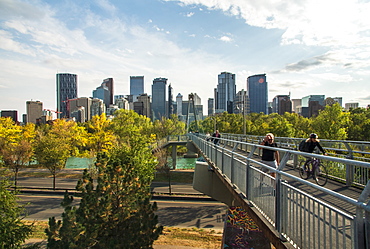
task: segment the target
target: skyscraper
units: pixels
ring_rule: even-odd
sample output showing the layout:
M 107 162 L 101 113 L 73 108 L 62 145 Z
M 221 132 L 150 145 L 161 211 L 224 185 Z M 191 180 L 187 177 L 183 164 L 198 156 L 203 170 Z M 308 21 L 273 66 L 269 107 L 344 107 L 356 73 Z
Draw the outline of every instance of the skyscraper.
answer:
M 1 117 L 8 117 L 12 118 L 12 119 L 14 122 L 18 122 L 18 111 L 16 110 L 2 110 L 1 113 Z
M 250 107 L 250 112 L 253 113 L 263 113 L 268 114 L 268 86 L 266 80 L 266 74 L 258 74 L 260 75 L 255 75 L 247 77 L 247 89 Z
M 214 98 L 208 98 L 208 116 L 210 116 L 214 114 L 215 113 L 214 106 Z
M 177 105 L 176 113 L 179 117 L 183 115 L 182 111 L 182 107 L 183 97 L 179 92 L 178 95 L 176 97 L 176 107 Z
M 144 93 L 144 76 L 130 76 L 130 95 L 139 96 L 139 95 Z
M 93 90 L 93 98 L 102 99 L 107 109 L 110 105 L 110 101 L 111 95 L 109 90 L 107 86 L 103 84 L 102 85 L 96 88 L 96 90 Z
M 307 117 L 317 116 L 320 110 L 324 109 L 324 105 L 325 95 L 310 95 L 302 98 L 302 116 Z M 304 112 L 303 109 L 305 108 L 308 112 Z
M 229 113 L 233 113 L 233 104 L 236 93 L 235 76 L 236 75 L 228 72 L 222 72 L 222 73 L 218 75 L 218 83 L 217 88 L 215 92 L 216 106 L 217 112 L 222 112 L 226 111 Z
M 104 114 L 106 109 L 104 103 L 102 100 L 98 99 L 94 98 L 96 99 L 92 99 L 91 104 L 91 115 L 90 119 L 91 118 L 96 115 L 101 115 L 103 112 Z
M 310 102 L 315 101 L 316 101 L 321 105 L 323 106 L 324 105 L 325 95 L 307 95 L 309 96 L 302 97 L 302 106 L 305 107 L 309 107 Z
M 157 78 L 153 80 L 152 91 L 152 104 L 153 120 L 161 119 L 162 117 L 166 117 L 166 89 L 167 79 L 165 78 Z
M 237 93 L 235 98 L 234 101 L 234 113 L 239 114 L 243 114 L 245 115 L 250 113 L 249 107 L 249 103 L 247 93 L 243 88 L 242 90 Z
M 77 112 L 76 111 L 84 114 L 85 116 L 78 119 L 76 119 L 80 122 L 83 122 L 91 120 L 92 116 L 91 115 L 91 111 L 92 99 L 87 97 L 80 97 L 82 98 L 77 98 L 69 101 L 70 113 L 75 112 Z M 84 107 L 83 112 L 82 109 L 80 107 Z
M 62 113 L 58 113 L 58 118 L 65 118 L 69 117 L 68 106 L 68 100 L 71 99 L 77 98 L 77 74 L 61 73 L 60 74 L 56 74 L 56 80 L 57 102 L 57 111 Z
M 272 104 L 272 112 L 275 113 L 282 115 L 286 112 L 291 113 L 292 111 L 292 102 L 290 99 L 290 95 L 278 95 L 274 97 Z
M 36 124 L 38 119 L 39 121 L 42 116 L 43 116 L 43 103 L 39 101 L 27 101 L 26 103 L 27 121 L 28 122 Z
M 109 101 L 108 106 L 114 104 L 114 83 L 113 78 L 106 78 L 108 79 L 104 79 L 101 85 L 107 87 L 109 91 Z
M 171 115 L 174 114 L 174 108 L 173 93 L 173 89 L 171 85 L 172 84 L 169 84 L 168 89 L 168 117 L 169 119 Z
M 134 106 L 134 111 L 139 114 L 142 115 L 147 116 L 145 117 L 151 118 L 151 109 L 150 96 L 149 96 L 146 94 L 141 94 L 133 104 Z

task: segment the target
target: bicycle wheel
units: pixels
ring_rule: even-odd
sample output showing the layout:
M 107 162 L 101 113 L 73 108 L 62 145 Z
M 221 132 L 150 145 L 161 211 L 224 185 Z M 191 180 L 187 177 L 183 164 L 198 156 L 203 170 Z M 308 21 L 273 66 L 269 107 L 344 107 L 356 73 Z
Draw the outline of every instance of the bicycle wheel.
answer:
M 304 166 L 300 166 L 299 171 L 300 177 L 305 180 L 309 178 L 310 170 L 310 161 L 304 161 L 300 164 Z
M 327 183 L 328 177 L 328 173 L 326 167 L 322 164 L 320 163 L 318 167 L 317 166 L 314 172 L 314 178 L 317 184 L 321 186 L 323 186 Z

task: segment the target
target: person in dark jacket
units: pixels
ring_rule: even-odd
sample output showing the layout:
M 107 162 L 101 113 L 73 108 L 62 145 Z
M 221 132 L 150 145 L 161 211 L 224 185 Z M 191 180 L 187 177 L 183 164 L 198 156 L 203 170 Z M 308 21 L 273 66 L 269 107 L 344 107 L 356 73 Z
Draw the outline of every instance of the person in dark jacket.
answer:
M 212 137 L 212 139 L 215 145 L 218 145 L 219 141 L 221 137 L 221 135 L 217 129 L 213 134 Z
M 305 148 L 308 150 L 304 152 L 313 153 L 316 147 L 321 151 L 323 155 L 327 155 L 326 151 L 324 150 L 320 144 L 320 142 L 318 138 L 318 135 L 314 133 L 311 133 L 308 139 L 307 139 L 305 143 L 306 143 Z M 310 161 L 311 159 L 311 157 L 306 157 L 306 162 Z
M 308 143 L 306 147 L 308 153 L 313 153 L 316 147 L 323 153 L 321 154 L 327 155 L 327 154 L 320 144 L 320 142 L 317 135 L 318 134 L 312 133 L 306 141 L 306 143 Z

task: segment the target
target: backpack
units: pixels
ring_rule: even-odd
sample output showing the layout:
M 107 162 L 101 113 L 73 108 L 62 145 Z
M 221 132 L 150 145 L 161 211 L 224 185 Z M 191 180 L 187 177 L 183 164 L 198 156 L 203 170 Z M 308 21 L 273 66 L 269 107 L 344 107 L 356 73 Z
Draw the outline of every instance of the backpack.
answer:
M 305 139 L 303 140 L 299 143 L 298 150 L 303 152 L 307 152 L 309 151 L 308 146 L 309 148 L 309 144 L 305 141 L 307 140 Z

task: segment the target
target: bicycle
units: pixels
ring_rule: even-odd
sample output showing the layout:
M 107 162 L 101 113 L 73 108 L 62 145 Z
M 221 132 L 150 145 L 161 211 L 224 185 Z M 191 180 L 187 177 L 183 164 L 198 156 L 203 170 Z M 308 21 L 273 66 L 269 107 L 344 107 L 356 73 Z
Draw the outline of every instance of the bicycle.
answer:
M 316 158 L 311 158 L 311 159 L 304 161 L 301 162 L 299 172 L 301 178 L 307 180 L 311 174 L 318 185 L 323 186 L 327 183 L 328 177 L 328 173 L 326 167 L 326 166 L 321 163 L 320 159 Z M 303 165 L 302 167 L 302 163 L 304 163 Z

